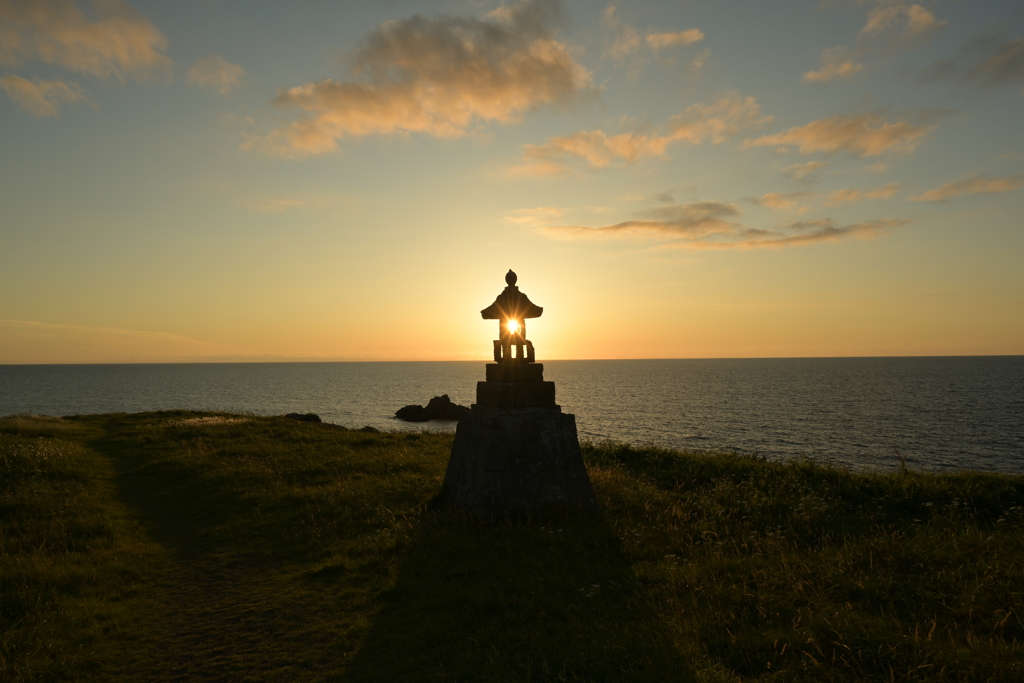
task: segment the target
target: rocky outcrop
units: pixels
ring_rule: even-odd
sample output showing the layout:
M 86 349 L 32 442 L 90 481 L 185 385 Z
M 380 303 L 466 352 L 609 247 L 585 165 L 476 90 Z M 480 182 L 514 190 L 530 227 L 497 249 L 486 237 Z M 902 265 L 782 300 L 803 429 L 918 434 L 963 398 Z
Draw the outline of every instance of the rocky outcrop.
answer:
M 469 408 L 453 403 L 446 394 L 441 396 L 435 396 L 429 401 L 426 407 L 419 405 L 408 405 L 396 411 L 395 416 L 399 419 L 410 422 L 423 422 L 431 420 L 457 420 L 470 413 Z
M 306 422 L 319 423 L 323 422 L 317 414 L 310 413 L 304 414 L 294 413 L 290 413 L 283 416 L 286 418 L 298 421 Z

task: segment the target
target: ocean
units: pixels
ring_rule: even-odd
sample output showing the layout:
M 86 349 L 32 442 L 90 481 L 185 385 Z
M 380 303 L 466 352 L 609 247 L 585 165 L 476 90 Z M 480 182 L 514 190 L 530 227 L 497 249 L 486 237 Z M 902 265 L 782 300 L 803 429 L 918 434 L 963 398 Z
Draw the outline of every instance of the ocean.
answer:
M 688 450 L 717 450 L 759 455 L 774 459 L 812 458 L 858 469 L 890 469 L 898 466 L 897 451 L 912 468 L 934 471 L 970 470 L 1024 474 L 1024 356 L 1003 357 L 938 357 L 545 361 L 545 379 L 556 382 L 557 400 L 564 412 L 575 413 L 581 440 L 610 440 Z M 67 415 L 171 409 L 224 410 L 265 415 L 314 412 L 325 421 L 347 426 L 407 430 L 454 430 L 455 422 L 410 424 L 394 419 L 394 411 L 407 404 L 425 404 L 432 396 L 446 394 L 458 404 L 474 403 L 476 382 L 484 377 L 484 362 L 251 363 L 80 365 L 0 365 L 0 415 L 23 413 L 63 416 Z

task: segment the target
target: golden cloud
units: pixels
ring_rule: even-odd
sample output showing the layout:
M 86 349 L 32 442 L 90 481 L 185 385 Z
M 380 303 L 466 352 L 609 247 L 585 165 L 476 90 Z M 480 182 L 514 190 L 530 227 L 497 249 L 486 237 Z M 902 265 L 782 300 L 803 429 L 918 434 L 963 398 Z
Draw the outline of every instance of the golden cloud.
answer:
M 87 99 L 85 91 L 76 84 L 57 81 L 36 80 L 30 81 L 15 75 L 8 75 L 0 78 L 0 87 L 6 92 L 8 96 L 28 111 L 36 116 L 59 118 L 58 108 L 63 105 L 82 101 Z
M 506 123 L 517 122 L 523 113 L 540 105 L 567 103 L 591 93 L 589 73 L 574 61 L 565 45 L 553 39 L 560 20 L 555 0 L 525 0 L 480 19 L 417 16 L 386 22 L 369 35 L 354 57 L 353 80 L 340 82 L 328 79 L 278 91 L 274 104 L 299 107 L 310 115 L 263 137 L 249 139 L 243 147 L 286 157 L 300 157 L 334 151 L 342 138 L 371 135 L 418 132 L 440 137 L 463 136 L 473 125 L 491 121 Z
M 866 240 L 879 238 L 887 234 L 891 228 L 907 225 L 909 221 L 902 219 L 881 219 L 845 225 L 837 225 L 829 218 L 810 221 L 787 224 L 786 228 L 795 231 L 799 234 L 787 234 L 774 231 L 751 231 L 757 234 L 734 241 L 699 241 L 666 245 L 665 248 L 705 250 L 739 249 L 743 250 L 760 249 L 777 249 L 821 243 L 837 243 L 851 238 Z
M 550 238 L 564 240 L 640 239 L 658 241 L 657 248 L 664 249 L 720 250 L 725 249 L 766 249 L 805 245 L 822 242 L 837 242 L 852 238 L 871 239 L 885 235 L 890 229 L 908 224 L 905 219 L 879 219 L 843 225 L 838 224 L 830 218 L 790 222 L 773 229 L 762 229 L 745 226 L 737 220 L 742 213 L 735 204 L 707 201 L 686 204 L 662 206 L 647 210 L 636 219 L 602 226 L 574 224 L 552 224 L 565 214 L 561 209 L 551 207 L 523 210 L 505 220 L 529 227 Z M 758 202 L 768 196 L 771 203 L 776 196 L 764 195 Z
M 846 116 L 836 115 L 778 133 L 744 141 L 744 148 L 762 146 L 783 147 L 794 146 L 802 153 L 846 151 L 864 157 L 875 156 L 887 153 L 911 153 L 935 127 L 901 120 L 891 123 L 883 121 L 878 115 L 866 113 L 858 116 Z
M 515 224 L 531 226 L 541 226 L 548 222 L 562 218 L 566 212 L 562 209 L 557 207 L 537 207 L 530 209 L 521 209 L 513 212 L 504 218 L 505 222 Z
M 526 145 L 524 149 L 524 158 L 528 163 L 512 170 L 517 174 L 527 174 L 524 169 L 531 168 L 539 169 L 536 174 L 541 175 L 567 171 L 564 161 L 568 156 L 582 159 L 592 168 L 603 168 L 620 159 L 631 163 L 644 156 L 654 156 L 663 154 L 670 141 L 669 137 L 653 137 L 631 133 L 624 133 L 610 136 L 597 129 L 596 131 L 582 131 L 566 136 L 552 138 L 543 145 Z
M 34 0 L 30 2 L 0 1 L 0 64 L 15 66 L 25 59 L 34 59 L 101 78 L 112 78 L 122 81 L 128 76 L 144 78 L 156 70 L 168 70 L 172 62 L 163 53 L 168 42 L 161 32 L 140 14 L 120 0 L 105 0 L 92 3 L 98 20 L 90 21 L 71 0 Z
M 880 187 L 868 190 L 861 190 L 850 188 L 841 189 L 831 192 L 825 202 L 825 206 L 838 206 L 843 204 L 852 203 L 865 199 L 889 199 L 896 193 L 901 185 L 900 183 L 889 183 Z
M 761 116 L 759 106 L 754 97 L 742 97 L 735 93 L 728 93 L 711 105 L 695 104 L 668 120 L 661 134 L 624 133 L 609 135 L 602 131 L 581 131 L 570 135 L 552 138 L 542 145 L 525 145 L 523 154 L 525 163 L 512 169 L 515 175 L 548 175 L 567 172 L 569 159 L 583 160 L 590 168 L 604 168 L 617 161 L 629 164 L 646 157 L 663 155 L 670 144 L 681 142 L 698 145 L 706 140 L 718 145 L 745 129 L 761 126 L 773 120 L 771 116 Z
M 642 43 L 640 35 L 635 29 L 630 26 L 624 26 L 616 36 L 612 44 L 606 51 L 606 55 L 616 60 L 620 60 L 635 52 L 641 47 Z
M 695 28 L 678 31 L 649 31 L 643 35 L 637 29 L 617 16 L 617 8 L 614 3 L 608 5 L 602 13 L 602 23 L 605 30 L 609 32 L 610 43 L 603 52 L 603 56 L 622 63 L 631 55 L 629 77 L 637 78 L 646 64 L 645 58 L 636 54 L 645 44 L 653 53 L 674 47 L 690 45 L 705 39 L 705 33 L 699 29 Z M 710 51 L 704 51 L 696 58 L 688 63 L 685 67 L 692 77 L 697 75 L 709 56 Z
M 908 197 L 913 201 L 925 201 L 940 202 L 960 195 L 984 193 L 997 193 L 1011 191 L 1021 187 L 1024 174 L 1017 174 L 1012 176 L 1002 177 L 979 177 L 967 180 L 949 183 L 937 188 L 925 192 L 920 195 Z
M 810 176 L 826 166 L 827 164 L 823 162 L 818 162 L 813 161 L 800 164 L 795 164 L 780 169 L 781 173 L 793 179 L 801 182 L 810 180 Z
M 737 224 L 729 220 L 741 214 L 735 204 L 705 201 L 688 204 L 658 207 L 645 212 L 642 219 L 626 221 L 607 226 L 593 227 L 578 225 L 564 225 L 544 227 L 541 232 L 551 237 L 562 239 L 624 237 L 682 238 L 693 239 L 716 234 L 729 234 L 736 231 Z
M 509 175 L 523 177 L 535 177 L 558 176 L 569 174 L 573 171 L 566 164 L 540 160 L 515 166 L 508 169 Z
M 802 191 L 787 193 L 768 193 L 761 196 L 748 198 L 749 202 L 757 205 L 780 210 L 791 210 L 797 208 L 799 201 L 804 198 L 809 197 L 811 193 Z
M 651 33 L 646 36 L 646 43 L 653 50 L 657 50 L 672 47 L 678 45 L 689 45 L 703 39 L 706 35 L 699 29 L 695 28 L 677 32 L 655 33 Z
M 902 35 L 907 38 L 911 38 L 923 35 L 946 25 L 946 21 L 937 19 L 931 11 L 920 5 L 894 4 L 896 5 L 881 4 L 873 8 L 869 14 L 867 22 L 860 34 L 866 36 L 874 36 L 896 28 L 902 23 Z
M 229 63 L 217 54 L 211 54 L 199 60 L 189 69 L 187 78 L 188 82 L 208 90 L 215 90 L 222 95 L 228 95 L 230 91 L 239 85 L 245 77 L 245 71 L 243 67 L 237 64 Z
M 743 97 L 732 91 L 711 105 L 696 104 L 689 107 L 681 114 L 672 117 L 668 122 L 670 138 L 674 141 L 685 141 L 696 145 L 707 139 L 716 144 L 722 143 L 745 129 L 761 127 L 771 122 L 774 116 L 761 116 L 759 105 L 754 97 Z
M 862 70 L 863 64 L 853 60 L 854 53 L 852 53 L 844 47 L 837 47 L 824 50 L 821 57 L 822 66 L 819 70 L 806 72 L 803 77 L 803 83 L 826 83 L 838 79 L 843 79 L 851 77 Z

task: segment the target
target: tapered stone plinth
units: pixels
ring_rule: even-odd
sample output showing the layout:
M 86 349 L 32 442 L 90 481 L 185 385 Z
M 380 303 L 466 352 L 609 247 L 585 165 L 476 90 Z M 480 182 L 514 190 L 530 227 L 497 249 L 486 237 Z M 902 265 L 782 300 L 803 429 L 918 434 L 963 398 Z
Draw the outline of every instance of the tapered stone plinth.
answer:
M 596 507 L 597 503 L 581 454 L 574 415 L 562 413 L 555 401 L 555 383 L 543 381 L 541 364 L 490 364 L 487 369 L 488 382 L 478 382 L 477 403 L 459 421 L 440 499 L 453 506 L 481 513 L 518 512 L 553 506 Z

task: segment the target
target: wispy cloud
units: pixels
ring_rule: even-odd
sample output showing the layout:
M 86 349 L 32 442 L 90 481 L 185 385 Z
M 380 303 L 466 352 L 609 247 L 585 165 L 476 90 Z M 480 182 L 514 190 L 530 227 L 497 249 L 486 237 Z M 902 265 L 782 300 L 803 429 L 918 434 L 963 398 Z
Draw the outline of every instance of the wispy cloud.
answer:
M 694 28 L 676 32 L 654 33 L 649 33 L 645 39 L 648 46 L 653 50 L 658 50 L 673 47 L 679 45 L 688 45 L 705 39 L 705 34 L 699 29 Z
M 821 84 L 848 79 L 865 70 L 864 61 L 873 54 L 878 57 L 901 47 L 926 41 L 949 22 L 937 18 L 931 10 L 921 5 L 895 0 L 857 0 L 856 4 L 871 6 L 864 27 L 860 32 L 853 48 L 843 46 L 828 48 L 822 51 L 820 59 L 821 65 L 818 69 L 805 72 L 802 79 L 805 84 Z
M 855 61 L 855 53 L 844 47 L 837 47 L 824 50 L 821 56 L 821 67 L 816 71 L 808 71 L 803 76 L 803 82 L 817 84 L 827 83 L 839 79 L 849 78 L 861 71 L 863 67 L 862 63 Z
M 797 181 L 804 182 L 811 180 L 811 177 L 828 164 L 824 162 L 811 161 L 800 164 L 794 164 L 780 169 L 780 173 Z
M 617 28 L 611 43 L 604 51 L 604 55 L 619 62 L 637 51 L 643 46 L 643 41 L 640 33 L 634 27 L 627 25 Z M 606 12 L 606 18 L 610 15 Z M 614 10 L 614 7 L 608 8 Z
M 722 143 L 746 129 L 761 127 L 771 122 L 775 117 L 761 115 L 759 104 L 754 97 L 743 97 L 735 92 L 729 92 L 710 105 L 698 104 L 690 106 L 680 114 L 672 117 L 668 120 L 669 135 L 672 139 L 697 144 L 707 140 L 715 144 Z
M 244 355 L 248 350 L 232 345 L 208 342 L 167 333 L 115 328 L 46 323 L 16 320 L 0 320 L 0 363 L 77 363 L 188 360 Z
M 35 116 L 59 118 L 58 108 L 66 104 L 84 101 L 88 99 L 84 90 L 76 84 L 59 81 L 49 81 L 37 79 L 31 81 L 15 75 L 8 75 L 0 78 L 0 87 L 6 92 L 9 97 Z
M 1002 86 L 1014 86 L 1024 82 L 1024 37 L 1004 41 L 989 35 L 969 41 L 954 58 L 935 62 L 923 73 L 923 80 L 930 81 L 955 80 L 965 84 L 986 88 L 994 88 Z
M 729 234 L 735 232 L 738 226 L 732 219 L 739 216 L 741 212 L 735 204 L 716 202 L 697 202 L 688 204 L 657 207 L 643 212 L 642 218 L 599 227 L 579 225 L 560 225 L 545 227 L 540 230 L 548 236 L 561 239 L 627 237 L 646 237 L 676 239 L 694 239 L 716 234 Z
M 606 7 L 602 15 L 602 23 L 609 36 L 610 42 L 604 50 L 604 57 L 621 63 L 630 58 L 631 75 L 636 77 L 646 64 L 646 60 L 640 53 L 645 46 L 654 53 L 680 46 L 688 46 L 700 41 L 706 37 L 704 32 L 697 28 L 692 28 L 676 31 L 665 31 L 649 30 L 643 33 L 619 17 L 617 6 L 613 3 Z M 687 64 L 687 70 L 694 74 L 700 70 L 709 53 Z
M 704 67 L 710 58 L 711 54 L 711 49 L 705 49 L 700 52 L 692 59 L 685 64 L 685 68 L 691 79 L 695 79 L 699 77 Z
M 852 188 L 848 188 L 836 190 L 830 193 L 826 199 L 825 205 L 830 207 L 854 203 L 866 199 L 888 199 L 895 195 L 901 185 L 900 183 L 889 183 L 879 187 L 866 190 L 861 190 Z
M 835 243 L 852 239 L 870 240 L 885 236 L 893 228 L 905 225 L 910 222 L 903 219 L 882 219 L 844 225 L 836 224 L 830 217 L 811 221 L 804 221 L 785 224 L 784 229 L 788 232 L 766 230 L 756 234 L 746 235 L 735 241 L 698 241 L 665 245 L 668 248 L 700 250 L 712 250 L 735 249 L 745 250 L 758 249 L 777 249 L 823 243 Z
M 221 94 L 226 96 L 244 80 L 246 73 L 242 66 L 225 61 L 222 57 L 216 54 L 211 54 L 200 59 L 189 69 L 187 79 L 189 83 L 208 90 L 215 90 Z
M 166 38 L 155 26 L 121 0 L 102 0 L 93 3 L 96 20 L 91 20 L 70 0 L 34 0 L 27 2 L 0 0 L 0 65 L 16 66 L 26 60 L 33 59 L 97 77 L 124 81 L 127 77 L 146 78 L 156 71 L 168 71 L 172 61 L 164 54 L 167 44 Z
M 867 22 L 861 32 L 862 36 L 874 37 L 887 32 L 895 31 L 905 38 L 913 38 L 926 35 L 946 25 L 946 20 L 938 20 L 932 11 L 918 4 L 888 3 L 879 3 L 869 13 Z
M 787 224 L 789 230 L 806 230 L 797 234 L 787 234 L 783 232 L 767 230 L 763 231 L 751 231 L 764 234 L 751 234 L 736 241 L 701 241 L 664 245 L 666 248 L 700 250 L 714 250 L 737 249 L 742 250 L 765 249 L 779 249 L 823 243 L 836 243 L 852 239 L 870 240 L 884 236 L 893 228 L 908 224 L 907 220 L 887 219 L 844 225 L 839 225 L 830 219 L 821 219 L 814 221 Z
M 746 201 L 756 205 L 779 210 L 791 210 L 796 209 L 799 205 L 801 200 L 811 196 L 811 192 L 801 191 L 788 193 L 769 193 L 756 197 L 749 197 Z
M 514 168 L 513 173 L 519 175 L 547 175 L 567 172 L 566 160 L 570 158 L 582 159 L 590 168 L 605 168 L 615 161 L 634 162 L 642 157 L 662 155 L 671 140 L 666 136 L 651 136 L 632 133 L 609 135 L 600 130 L 592 131 L 582 131 L 566 136 L 552 138 L 542 145 L 526 145 L 524 152 L 524 164 Z
M 924 124 L 915 124 L 905 120 L 886 122 L 875 114 L 866 113 L 858 116 L 848 116 L 836 115 L 778 133 L 744 141 L 744 147 L 771 146 L 779 147 L 794 146 L 802 153 L 824 152 L 828 153 L 844 151 L 864 157 L 875 156 L 888 153 L 911 153 L 935 127 Z
M 545 206 L 518 210 L 512 212 L 504 217 L 505 222 L 515 224 L 535 227 L 539 227 L 545 225 L 550 222 L 561 219 L 565 214 L 565 210 L 557 207 L 549 207 Z
M 529 175 L 547 175 L 567 172 L 569 160 L 581 160 L 590 168 L 604 168 L 615 162 L 633 163 L 643 158 L 664 155 L 669 145 L 676 143 L 700 144 L 706 141 L 716 144 L 722 143 L 746 129 L 765 125 L 773 119 L 769 116 L 762 116 L 756 98 L 743 97 L 736 93 L 727 93 L 711 105 L 695 104 L 669 119 L 659 132 L 651 134 L 631 132 L 610 135 L 601 130 L 582 131 L 565 136 L 552 138 L 542 145 L 526 145 L 524 149 L 524 164 L 513 169 L 513 173 Z
M 970 194 L 1007 192 L 1020 188 L 1024 182 L 1024 173 L 1003 177 L 994 177 L 984 176 L 966 180 L 949 183 L 923 193 L 908 197 L 913 201 L 922 201 L 941 202 L 953 197 Z
M 441 137 L 463 136 L 473 125 L 489 122 L 508 123 L 518 121 L 523 113 L 540 105 L 573 102 L 592 92 L 589 73 L 573 60 L 567 47 L 554 38 L 560 23 L 560 5 L 554 0 L 524 0 L 481 19 L 416 16 L 384 23 L 365 38 L 354 59 L 353 80 L 339 82 L 328 79 L 278 91 L 274 104 L 299 107 L 310 115 L 262 137 L 251 138 L 243 147 L 285 157 L 300 157 L 334 151 L 342 138 L 372 135 L 418 132 Z
M 530 219 L 517 221 L 550 238 L 562 240 L 600 240 L 615 239 L 653 241 L 659 249 L 719 250 L 728 249 L 774 249 L 825 242 L 837 242 L 853 238 L 872 239 L 885 235 L 891 229 L 909 223 L 902 219 L 881 219 L 841 225 L 829 218 L 789 222 L 775 228 L 763 229 L 748 227 L 740 222 L 741 211 L 735 204 L 707 201 L 657 207 L 642 212 L 637 219 L 607 225 L 555 224 L 563 216 L 557 211 L 547 215 L 540 213 L 523 213 Z

